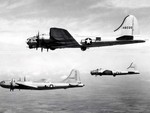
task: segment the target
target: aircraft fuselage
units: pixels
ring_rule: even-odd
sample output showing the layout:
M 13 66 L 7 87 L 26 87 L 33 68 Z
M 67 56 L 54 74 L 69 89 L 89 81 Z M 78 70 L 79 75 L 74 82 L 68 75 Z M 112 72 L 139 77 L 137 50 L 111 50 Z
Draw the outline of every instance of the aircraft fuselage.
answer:
M 97 75 L 95 76 L 100 75 L 100 76 L 105 75 L 110 75 L 115 76 L 120 75 L 124 75 L 137 74 L 141 74 L 137 71 L 119 71 L 105 70 L 101 71 L 97 70 L 93 70 L 92 72 L 91 70 L 91 75 Z
M 4 88 L 7 88 L 11 90 L 17 89 L 21 90 L 19 89 L 34 90 L 46 90 L 61 89 L 74 88 L 78 87 L 82 87 L 85 85 L 83 84 L 76 84 L 62 83 L 38 83 L 30 82 L 32 83 L 27 82 L 28 85 L 21 85 L 20 82 L 15 82 L 12 84 L 9 83 L 11 82 L 2 81 L 1 83 L 0 81 L 0 86 Z M 24 83 L 26 84 L 25 81 Z

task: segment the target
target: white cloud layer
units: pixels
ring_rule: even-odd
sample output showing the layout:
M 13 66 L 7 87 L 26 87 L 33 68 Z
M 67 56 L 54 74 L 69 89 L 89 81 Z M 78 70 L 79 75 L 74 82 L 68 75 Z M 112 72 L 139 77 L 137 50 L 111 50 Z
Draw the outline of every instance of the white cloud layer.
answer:
M 128 8 L 132 9 L 143 8 L 147 8 L 148 7 L 149 9 L 150 5 L 150 1 L 148 0 L 105 0 L 103 1 L 98 2 L 100 3 L 96 3 L 96 4 L 91 6 L 90 8 L 97 8 L 101 7 L 112 8 L 114 7 L 119 8 Z

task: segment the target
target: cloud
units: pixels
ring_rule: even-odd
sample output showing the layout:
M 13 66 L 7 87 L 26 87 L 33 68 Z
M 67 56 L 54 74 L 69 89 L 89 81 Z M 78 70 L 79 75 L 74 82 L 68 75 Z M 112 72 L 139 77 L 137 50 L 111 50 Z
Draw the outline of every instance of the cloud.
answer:
M 17 1 L 19 0 L 9 0 L 7 3 L 7 7 L 8 9 L 12 9 L 20 7 L 31 4 L 36 0 L 25 1 L 23 0 Z
M 134 0 L 127 0 L 129 1 L 125 0 L 107 0 L 103 1 L 99 1 L 101 2 L 95 4 L 95 5 L 90 6 L 90 8 L 93 8 L 91 9 L 96 8 L 102 7 L 109 8 L 127 8 L 132 9 L 145 8 L 150 7 L 150 1 L 148 0 L 138 0 L 140 1 Z

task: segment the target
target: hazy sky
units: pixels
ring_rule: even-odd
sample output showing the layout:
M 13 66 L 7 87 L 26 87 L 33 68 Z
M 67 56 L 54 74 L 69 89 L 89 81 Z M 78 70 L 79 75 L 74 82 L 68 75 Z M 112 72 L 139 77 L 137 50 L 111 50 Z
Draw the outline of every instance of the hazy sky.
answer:
M 125 68 L 133 61 L 135 62 L 139 70 L 140 70 L 144 73 L 149 72 L 150 64 L 148 63 L 150 56 L 149 43 L 143 44 L 130 45 L 110 47 L 92 48 L 84 52 L 79 49 L 61 49 L 59 50 L 46 52 L 46 49 L 42 54 L 40 51 L 32 50 L 28 49 L 26 43 L 25 44 L 27 38 L 37 34 L 38 30 L 41 33 L 49 33 L 49 27 L 61 27 L 67 29 L 79 41 L 82 39 L 82 36 L 101 36 L 105 35 L 114 36 L 113 30 L 115 30 L 121 23 L 124 17 L 129 14 L 135 15 L 137 17 L 140 27 L 140 33 L 148 39 L 150 27 L 149 25 L 150 21 L 150 0 L 139 0 L 141 1 L 133 0 L 68 0 L 0 0 L 0 38 L 1 36 L 0 45 L 0 70 L 1 74 L 0 78 L 3 78 L 23 76 L 42 78 L 47 77 L 51 78 L 53 74 L 54 75 L 58 75 L 60 77 L 70 73 L 72 68 L 78 68 L 82 73 L 89 72 L 90 70 L 102 67 L 107 68 L 115 69 L 119 69 L 123 70 Z

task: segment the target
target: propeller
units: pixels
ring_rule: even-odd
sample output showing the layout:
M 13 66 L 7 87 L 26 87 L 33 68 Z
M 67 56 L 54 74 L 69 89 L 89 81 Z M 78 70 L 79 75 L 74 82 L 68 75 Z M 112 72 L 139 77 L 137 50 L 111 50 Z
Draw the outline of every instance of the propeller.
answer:
M 41 44 L 41 52 L 43 52 L 43 47 L 42 46 L 44 42 L 43 37 L 40 41 L 40 35 L 39 30 L 36 37 L 37 39 L 36 38 L 37 44 L 36 51 Z M 42 35 L 43 35 L 43 34 L 42 33 Z
M 41 51 L 42 53 L 44 48 L 42 47 L 44 44 L 44 39 L 42 38 L 40 43 L 41 45 Z
M 10 91 L 14 91 L 14 80 L 13 78 L 10 82 Z
M 38 49 L 39 45 L 39 36 L 40 38 L 39 33 L 40 35 L 39 30 L 36 36 L 37 39 L 35 40 L 37 41 L 36 50 Z
M 38 30 L 37 39 L 39 39 L 39 34 L 40 34 Z

